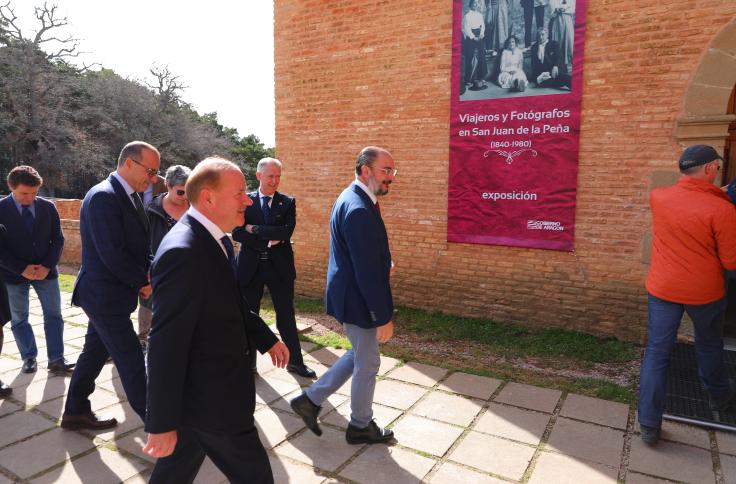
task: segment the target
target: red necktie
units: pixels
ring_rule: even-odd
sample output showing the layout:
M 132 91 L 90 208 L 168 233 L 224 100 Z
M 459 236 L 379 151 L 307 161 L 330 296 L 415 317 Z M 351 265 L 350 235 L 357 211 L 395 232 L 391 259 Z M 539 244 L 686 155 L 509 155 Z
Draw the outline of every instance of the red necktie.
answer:
M 378 200 L 375 204 L 375 207 L 379 214 L 380 216 L 381 214 L 380 206 L 378 202 Z

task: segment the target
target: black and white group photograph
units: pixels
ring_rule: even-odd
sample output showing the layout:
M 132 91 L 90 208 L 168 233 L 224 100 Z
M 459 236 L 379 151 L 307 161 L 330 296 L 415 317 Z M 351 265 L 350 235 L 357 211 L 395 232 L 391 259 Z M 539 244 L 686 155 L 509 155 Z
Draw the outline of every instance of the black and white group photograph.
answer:
M 463 0 L 463 12 L 461 25 L 462 45 L 460 68 L 460 101 L 570 93 L 572 85 L 572 68 L 576 1 L 569 0 Z

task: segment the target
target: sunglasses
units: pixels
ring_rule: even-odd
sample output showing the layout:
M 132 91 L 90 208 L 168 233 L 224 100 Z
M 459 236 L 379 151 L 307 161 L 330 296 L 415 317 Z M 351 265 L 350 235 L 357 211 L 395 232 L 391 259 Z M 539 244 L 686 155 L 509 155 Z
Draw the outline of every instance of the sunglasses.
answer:
M 153 177 L 158 175 L 159 174 L 159 170 L 153 168 L 149 168 L 145 166 L 145 165 L 138 161 L 133 158 L 128 158 L 132 161 L 137 164 L 141 166 L 146 170 L 149 177 Z

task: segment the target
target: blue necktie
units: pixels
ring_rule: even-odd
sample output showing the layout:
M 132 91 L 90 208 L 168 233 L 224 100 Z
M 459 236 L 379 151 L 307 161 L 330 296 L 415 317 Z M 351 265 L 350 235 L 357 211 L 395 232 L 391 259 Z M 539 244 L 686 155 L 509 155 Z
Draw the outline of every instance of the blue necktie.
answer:
M 30 209 L 30 205 L 22 205 L 22 220 L 24 225 L 28 231 L 28 232 L 32 233 L 34 227 L 35 219 Z
M 264 217 L 264 223 L 268 225 L 270 215 L 270 211 L 269 202 L 272 198 L 268 196 L 264 196 L 262 199 L 262 210 Z
M 227 235 L 225 235 L 220 239 L 226 249 L 227 257 L 234 275 L 237 273 L 236 268 L 236 264 L 234 252 L 234 247 L 231 241 Z

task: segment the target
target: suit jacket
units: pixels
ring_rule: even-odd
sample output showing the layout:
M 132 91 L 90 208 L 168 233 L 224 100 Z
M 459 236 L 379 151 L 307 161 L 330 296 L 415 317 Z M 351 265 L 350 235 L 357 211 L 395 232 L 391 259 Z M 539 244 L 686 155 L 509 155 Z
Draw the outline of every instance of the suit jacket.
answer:
M 259 253 L 267 249 L 269 240 L 281 240 L 279 244 L 269 249 L 269 256 L 276 270 L 282 278 L 294 280 L 296 276 L 294 258 L 290 239 L 295 228 L 296 222 L 296 205 L 295 198 L 275 192 L 271 205 L 269 220 L 264 220 L 264 215 L 261 207 L 258 190 L 248 194 L 254 203 L 246 209 L 245 219 L 247 224 L 260 226 L 258 235 L 248 233 L 243 226 L 236 228 L 233 232 L 233 238 L 242 244 L 238 256 L 238 277 L 241 284 L 246 285 L 251 281 L 257 270 L 260 257 Z
M 5 237 L 0 242 L 0 275 L 7 284 L 19 284 L 29 280 L 20 275 L 28 264 L 40 264 L 50 269 L 47 279 L 53 279 L 58 278 L 57 265 L 63 251 L 64 241 L 58 211 L 53 203 L 40 197 L 36 197 L 35 204 L 35 221 L 32 234 L 27 230 L 12 197 L 8 196 L 0 200 L 0 224 L 5 225 L 7 232 Z
M 222 248 L 201 223 L 186 213 L 163 239 L 153 263 L 152 273 L 154 312 L 149 340 L 148 363 L 148 391 L 146 431 L 156 433 L 171 431 L 183 425 L 214 431 L 235 431 L 252 427 L 255 402 L 255 392 L 247 350 L 250 337 L 261 352 L 267 351 L 278 340 L 257 315 L 247 310 L 247 303 L 242 297 L 234 274 Z
M 139 289 L 148 284 L 148 272 L 151 257 L 149 236 L 130 199 L 120 182 L 111 175 L 110 177 L 91 188 L 87 193 L 82 203 L 80 215 L 80 231 L 82 251 L 82 263 L 75 285 L 72 297 L 72 303 L 81 307 L 87 312 L 94 314 L 129 314 L 136 309 Z
M 348 323 L 367 328 L 382 326 L 393 319 L 393 303 L 389 280 L 391 258 L 386 230 L 380 214 L 370 198 L 358 185 L 352 184 L 341 193 L 332 209 L 330 221 L 330 251 L 327 275 L 326 298 L 326 311 L 342 323 Z
M 553 66 L 557 66 L 560 72 L 567 73 L 567 68 L 564 62 L 564 57 L 561 53 L 557 42 L 549 39 L 545 46 L 544 61 L 540 62 L 538 54 L 539 50 L 539 44 L 535 42 L 532 44 L 531 51 L 531 62 L 534 81 L 543 72 L 551 72 Z

